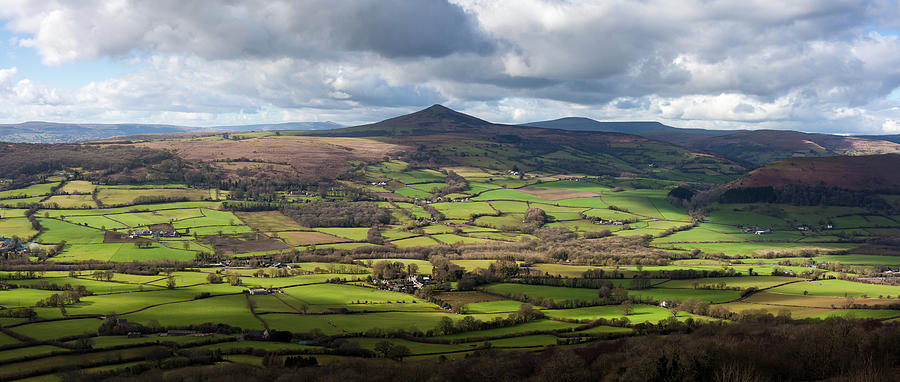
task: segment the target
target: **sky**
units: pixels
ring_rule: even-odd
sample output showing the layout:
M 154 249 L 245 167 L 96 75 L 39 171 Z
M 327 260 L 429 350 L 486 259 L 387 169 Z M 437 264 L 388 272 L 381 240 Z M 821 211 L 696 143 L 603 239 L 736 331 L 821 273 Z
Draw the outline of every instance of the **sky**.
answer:
M 332 121 L 348 125 L 371 122 L 410 112 L 438 103 L 493 122 L 520 123 L 574 116 L 606 120 L 655 120 L 678 127 L 726 129 L 784 129 L 845 134 L 900 134 L 900 7 L 896 1 L 812 0 L 773 1 L 663 0 L 624 1 L 582 0 L 244 0 L 62 1 L 0 0 L 0 124 L 30 121 L 117 123 L 130 122 L 205 126 L 302 121 Z

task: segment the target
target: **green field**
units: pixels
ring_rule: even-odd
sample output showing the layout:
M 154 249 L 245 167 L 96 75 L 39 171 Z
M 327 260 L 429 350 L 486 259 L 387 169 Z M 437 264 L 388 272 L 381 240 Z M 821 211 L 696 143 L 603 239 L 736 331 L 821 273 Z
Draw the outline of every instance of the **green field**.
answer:
M 900 298 L 900 286 L 874 285 L 841 280 L 817 280 L 790 284 L 772 289 L 770 292 L 790 294 L 804 294 L 804 292 L 812 296 L 851 297 L 868 297 L 872 298 L 880 296 L 890 296 L 894 298 Z

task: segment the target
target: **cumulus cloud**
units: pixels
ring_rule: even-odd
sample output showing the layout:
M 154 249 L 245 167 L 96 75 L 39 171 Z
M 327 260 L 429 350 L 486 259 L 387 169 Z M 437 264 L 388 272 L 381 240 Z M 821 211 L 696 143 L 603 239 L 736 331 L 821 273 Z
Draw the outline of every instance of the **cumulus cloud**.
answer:
M 879 28 L 896 28 L 897 4 L 891 1 L 825 0 L 774 3 L 767 1 L 688 0 L 674 5 L 671 1 L 507 0 L 360 0 L 352 2 L 231 0 L 226 2 L 158 0 L 60 1 L 0 0 L 0 16 L 20 47 L 34 49 L 46 66 L 105 58 L 142 63 L 138 70 L 66 92 L 40 86 L 40 79 L 11 79 L 17 75 L 0 71 L 0 79 L 6 99 L 23 107 L 16 110 L 43 110 L 49 115 L 80 115 L 86 118 L 144 118 L 159 122 L 195 121 L 199 118 L 242 120 L 323 115 L 357 123 L 440 102 L 502 122 L 516 122 L 578 114 L 601 119 L 657 119 L 680 126 L 726 128 L 781 128 L 841 132 L 880 132 L 892 129 L 897 101 L 885 97 L 900 86 L 900 37 Z

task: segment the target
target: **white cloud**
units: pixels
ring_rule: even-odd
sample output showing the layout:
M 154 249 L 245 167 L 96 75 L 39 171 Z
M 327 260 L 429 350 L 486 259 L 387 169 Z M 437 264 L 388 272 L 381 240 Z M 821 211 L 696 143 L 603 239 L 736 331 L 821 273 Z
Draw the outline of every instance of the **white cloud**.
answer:
M 336 3 L 324 0 L 274 1 L 235 0 L 214 5 L 204 1 L 56 1 L 0 0 L 0 16 L 18 46 L 33 48 L 47 66 L 104 58 L 142 64 L 134 71 L 67 92 L 42 85 L 41 78 L 11 79 L 17 75 L 0 70 L 0 84 L 7 106 L 0 106 L 5 119 L 58 117 L 114 120 L 136 118 L 149 122 L 243 121 L 281 120 L 289 115 L 360 123 L 444 101 L 487 118 L 510 123 L 578 114 L 603 119 L 657 119 L 681 126 L 728 128 L 786 128 L 837 132 L 882 131 L 887 121 L 900 120 L 891 109 L 900 103 L 885 97 L 900 86 L 900 37 L 872 31 L 872 25 L 889 25 L 898 8 L 894 2 L 855 0 L 794 1 L 789 3 L 689 0 L 675 4 L 669 1 L 509 0 L 365 0 Z

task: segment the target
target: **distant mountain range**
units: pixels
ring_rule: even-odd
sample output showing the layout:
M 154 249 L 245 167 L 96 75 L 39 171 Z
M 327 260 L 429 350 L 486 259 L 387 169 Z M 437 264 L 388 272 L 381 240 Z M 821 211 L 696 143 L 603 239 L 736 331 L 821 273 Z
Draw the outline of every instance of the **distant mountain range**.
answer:
M 155 124 L 95 124 L 61 123 L 33 121 L 17 124 L 0 124 L 0 142 L 58 143 L 95 140 L 119 136 L 134 135 L 188 133 L 212 133 L 232 131 L 284 130 L 315 130 L 341 128 L 341 125 L 331 122 L 296 122 L 276 124 L 266 124 L 202 127 Z
M 716 130 L 676 128 L 656 122 L 601 122 L 586 118 L 564 118 L 555 120 L 528 123 L 521 126 L 526 126 L 579 131 L 600 131 L 633 134 L 686 147 L 712 152 L 755 166 L 760 166 L 773 161 L 795 157 L 880 154 L 900 153 L 900 135 L 874 136 L 846 136 L 779 130 Z

